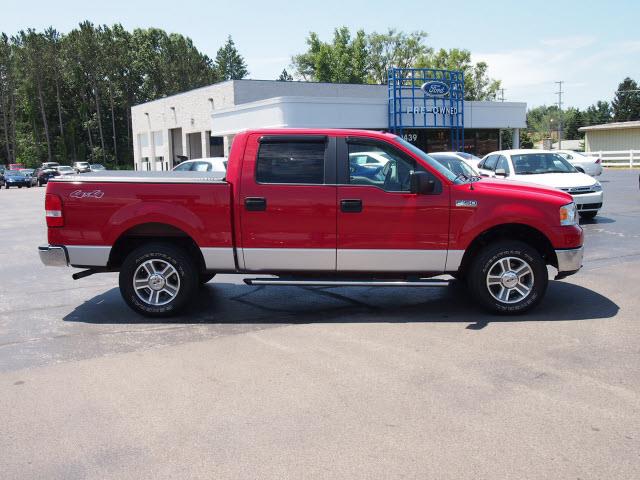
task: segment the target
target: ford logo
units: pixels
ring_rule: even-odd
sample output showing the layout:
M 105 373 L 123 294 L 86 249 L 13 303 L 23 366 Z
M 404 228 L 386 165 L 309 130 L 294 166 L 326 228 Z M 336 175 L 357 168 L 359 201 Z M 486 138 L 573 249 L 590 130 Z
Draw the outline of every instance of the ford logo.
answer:
M 444 96 L 448 95 L 450 90 L 449 85 L 444 82 L 435 80 L 433 81 L 428 81 L 423 84 L 420 88 L 425 94 L 433 96 Z

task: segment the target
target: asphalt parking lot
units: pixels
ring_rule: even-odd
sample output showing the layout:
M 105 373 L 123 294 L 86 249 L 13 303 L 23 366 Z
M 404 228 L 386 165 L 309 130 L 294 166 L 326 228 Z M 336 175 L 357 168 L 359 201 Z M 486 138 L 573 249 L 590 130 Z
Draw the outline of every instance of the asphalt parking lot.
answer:
M 247 287 L 239 276 L 221 275 L 202 289 L 200 298 L 184 316 L 166 321 L 150 321 L 131 312 L 119 297 L 116 274 L 101 274 L 74 282 L 71 269 L 46 268 L 39 263 L 36 247 L 47 241 L 43 210 L 44 188 L 0 191 L 0 475 L 3 479 L 160 478 L 315 478 L 518 479 L 529 478 L 640 479 L 640 198 L 637 169 L 604 172 L 605 205 L 597 219 L 584 225 L 586 235 L 584 269 L 574 277 L 551 282 L 545 301 L 534 311 L 522 317 L 496 317 L 482 313 L 458 285 L 445 289 Z

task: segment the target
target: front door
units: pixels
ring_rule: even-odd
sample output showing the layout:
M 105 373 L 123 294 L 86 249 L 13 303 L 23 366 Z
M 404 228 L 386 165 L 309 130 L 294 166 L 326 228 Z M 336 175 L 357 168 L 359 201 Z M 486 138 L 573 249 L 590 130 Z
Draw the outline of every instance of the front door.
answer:
M 388 143 L 371 139 L 351 137 L 347 139 L 338 139 L 338 223 L 337 270 L 341 272 L 394 272 L 439 273 L 444 271 L 447 257 L 449 221 L 449 188 L 438 180 L 435 194 L 410 194 L 410 171 L 428 171 L 408 154 Z M 383 166 L 365 170 L 357 161 L 364 156 L 379 159 Z
M 335 138 L 317 135 L 263 135 L 255 134 L 248 139 L 242 167 L 242 178 L 240 188 L 240 207 L 241 236 L 239 240 L 241 255 L 239 259 L 240 267 L 250 271 L 285 271 L 334 272 L 336 267 L 336 185 Z

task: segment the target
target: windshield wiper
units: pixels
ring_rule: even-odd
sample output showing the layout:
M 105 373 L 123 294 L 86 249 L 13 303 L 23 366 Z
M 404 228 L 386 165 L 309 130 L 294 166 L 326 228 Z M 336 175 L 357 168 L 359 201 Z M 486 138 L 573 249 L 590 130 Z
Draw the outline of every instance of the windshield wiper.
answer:
M 457 174 L 453 181 L 455 182 L 458 178 L 462 178 L 468 181 L 470 180 L 470 177 L 463 173 L 458 173 L 460 174 Z

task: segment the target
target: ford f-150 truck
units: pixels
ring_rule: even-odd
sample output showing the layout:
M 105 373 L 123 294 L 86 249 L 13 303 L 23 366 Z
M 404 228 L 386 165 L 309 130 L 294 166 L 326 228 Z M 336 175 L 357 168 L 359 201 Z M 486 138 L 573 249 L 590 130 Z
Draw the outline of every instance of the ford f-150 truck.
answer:
M 483 307 L 498 313 L 521 313 L 535 306 L 543 297 L 548 283 L 547 264 L 556 268 L 557 278 L 573 274 L 581 268 L 583 252 L 583 232 L 576 220 L 576 208 L 570 195 L 555 189 L 497 179 L 457 176 L 414 146 L 393 134 L 370 131 L 322 129 L 276 129 L 246 131 L 235 136 L 224 176 L 203 172 L 105 172 L 54 178 L 48 183 L 45 204 L 49 245 L 38 247 L 43 264 L 87 268 L 73 275 L 77 279 L 97 272 L 118 271 L 121 294 L 130 308 L 146 316 L 170 316 L 186 306 L 201 284 L 222 272 L 248 274 L 247 285 L 396 286 L 443 286 L 449 280 L 433 278 L 447 273 L 466 283 L 472 295 Z M 388 160 L 376 176 L 359 176 L 350 159 L 360 152 L 373 153 Z

